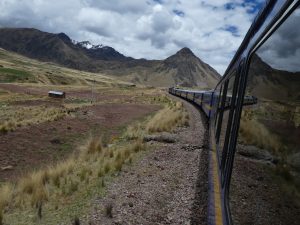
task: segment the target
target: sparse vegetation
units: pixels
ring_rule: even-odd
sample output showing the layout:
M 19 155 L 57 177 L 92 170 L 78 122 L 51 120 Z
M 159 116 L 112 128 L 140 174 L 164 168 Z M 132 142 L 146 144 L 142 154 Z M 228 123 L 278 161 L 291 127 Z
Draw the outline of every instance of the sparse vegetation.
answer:
M 240 134 L 239 134 L 243 143 L 250 145 L 255 145 L 263 149 L 271 150 L 273 152 L 278 153 L 280 148 L 282 147 L 282 145 L 279 139 L 276 135 L 271 133 L 264 125 L 260 123 L 255 119 L 251 119 L 251 120 L 247 119 L 243 116 L 240 122 Z
M 7 133 L 8 131 L 12 131 L 16 129 L 17 127 L 26 126 L 34 124 L 36 124 L 47 121 L 53 121 L 58 120 L 64 117 L 67 113 L 66 109 L 62 108 L 49 107 L 43 106 L 37 106 L 33 107 L 5 107 L 2 111 L 1 109 L 0 118 L 0 131 L 3 133 Z
M 112 218 L 113 216 L 112 212 L 113 208 L 113 207 L 112 203 L 108 203 L 107 205 L 106 203 L 105 210 L 105 214 L 107 217 Z
M 21 204 L 18 207 L 23 207 L 34 206 L 37 210 L 37 214 L 39 218 L 42 218 L 42 207 L 47 200 L 51 201 L 58 197 L 69 196 L 83 188 L 87 181 L 87 180 L 102 177 L 114 171 L 120 171 L 124 163 L 130 156 L 138 151 L 145 149 L 143 144 L 134 142 L 114 150 L 116 152 L 115 157 L 111 157 L 111 155 L 106 153 L 111 151 L 111 149 L 99 147 L 102 146 L 100 139 L 90 138 L 87 144 L 81 148 L 82 152 L 78 157 L 73 156 L 69 160 L 59 163 L 55 166 L 35 172 L 21 179 L 17 184 L 16 189 L 13 194 L 14 197 L 10 203 L 8 199 L 1 195 L 0 204 L 2 209 L 9 203 L 14 206 L 18 200 Z M 7 194 L 9 189 L 3 186 L 1 193 L 3 193 L 7 196 L 13 196 Z M 98 171 L 98 173 L 93 173 L 93 171 Z M 66 178 L 65 182 L 62 181 Z
M 102 142 L 100 138 L 96 138 L 95 137 L 91 138 L 88 142 L 87 147 L 86 149 L 87 149 L 86 153 L 88 154 L 101 153 L 102 149 L 103 149 Z
M 156 132 L 169 131 L 173 128 L 177 126 L 187 126 L 188 124 L 188 115 L 185 110 L 182 104 L 183 103 L 177 102 L 176 104 L 169 106 L 165 108 L 155 115 L 151 121 L 147 124 L 146 129 L 148 132 L 152 133 Z
M 109 87 L 115 86 L 126 87 L 132 85 L 131 83 L 120 81 L 111 77 L 98 73 L 97 74 L 93 73 L 87 72 L 71 69 L 56 65 L 52 63 L 42 63 L 36 60 L 32 59 L 1 49 L 0 50 L 0 61 L 2 66 L 0 68 L 0 82 L 2 83 L 6 82 L 33 83 L 51 84 L 58 85 L 88 85 L 94 83 Z
M 6 68 L 0 67 L 0 82 L 4 83 L 7 82 L 34 82 L 33 75 L 28 72 L 23 70 L 19 70 L 10 68 Z
M 5 184 L 1 187 L 0 188 L 0 225 L 4 224 L 3 223 L 3 212 L 5 208 L 10 202 L 12 197 L 13 189 L 12 185 L 10 184 Z
M 278 184 L 279 183 L 284 193 L 294 197 L 295 199 L 300 197 L 299 191 L 300 183 L 298 177 L 297 172 L 288 159 L 292 157 L 297 149 L 297 141 L 294 139 L 289 139 L 289 133 L 279 129 L 288 129 L 293 134 L 293 128 L 298 126 L 295 122 L 297 117 L 296 110 L 295 112 L 296 107 L 293 107 L 289 104 L 270 101 L 261 103 L 257 106 L 252 108 L 250 107 L 243 110 L 240 123 L 239 138 L 240 143 L 247 145 L 253 145 L 265 150 L 269 151 L 274 158 L 274 168 L 270 168 L 270 174 Z M 279 126 L 284 123 L 286 127 Z
M 105 186 L 106 181 L 114 174 L 116 174 L 122 170 L 124 165 L 132 163 L 138 153 L 144 151 L 147 147 L 142 137 L 150 132 L 157 132 L 170 130 L 179 125 L 186 125 L 188 118 L 182 104 L 169 102 L 167 107 L 145 121 L 137 123 L 135 126 L 129 126 L 120 139 L 115 139 L 107 146 L 102 143 L 102 138 L 95 136 L 89 138 L 85 144 L 81 146 L 78 154 L 70 156 L 68 159 L 50 167 L 39 170 L 28 175 L 20 179 L 12 190 L 9 199 L 0 199 L 1 213 L 6 206 L 9 210 L 7 213 L 8 221 L 15 220 L 11 210 L 19 212 L 18 218 L 28 211 L 34 211 L 40 221 L 45 220 L 52 221 L 47 214 L 51 207 L 57 210 L 60 204 L 71 204 L 79 198 L 78 195 L 85 196 L 93 190 L 102 190 Z M 160 120 L 164 129 L 158 128 L 153 125 Z M 168 116 L 173 115 L 171 120 L 163 115 L 168 109 Z M 112 216 L 111 212 L 108 207 L 107 215 Z

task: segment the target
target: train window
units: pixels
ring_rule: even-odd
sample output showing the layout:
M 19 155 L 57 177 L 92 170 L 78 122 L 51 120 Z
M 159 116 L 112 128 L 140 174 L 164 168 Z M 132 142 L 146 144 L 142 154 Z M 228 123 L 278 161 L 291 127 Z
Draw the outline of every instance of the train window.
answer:
M 247 78 L 247 84 L 244 99 L 235 159 L 232 175 L 230 190 L 230 204 L 232 217 L 234 224 L 299 224 L 300 218 L 300 114 L 300 10 L 299 6 L 288 18 L 251 57 Z
M 215 89 L 214 94 L 213 102 L 212 109 L 213 111 L 214 109 L 213 115 L 214 115 L 212 119 L 212 120 L 214 124 L 215 127 L 216 125 L 217 119 L 219 112 L 219 106 L 218 108 L 221 99 L 222 93 L 222 87 L 224 86 L 219 86 Z
M 226 131 L 228 128 L 229 113 L 230 113 L 231 98 L 235 81 L 236 77 L 236 74 L 234 74 L 227 82 L 226 87 L 227 85 L 227 89 L 224 89 L 223 95 L 224 94 L 225 95 L 223 104 L 222 117 L 218 120 L 220 120 L 219 134 L 218 141 L 218 151 L 219 159 L 221 162 L 221 158 L 222 158 L 226 157 L 224 155 L 222 156 L 224 148 L 225 139 L 226 135 Z

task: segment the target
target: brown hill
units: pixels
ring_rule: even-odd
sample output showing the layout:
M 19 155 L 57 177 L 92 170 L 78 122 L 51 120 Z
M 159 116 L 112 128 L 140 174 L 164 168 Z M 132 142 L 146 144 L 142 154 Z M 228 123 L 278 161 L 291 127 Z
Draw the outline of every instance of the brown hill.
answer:
M 214 87 L 220 78 L 220 75 L 212 67 L 205 63 L 193 54 L 191 50 L 187 48 L 183 48 L 174 55 L 169 57 L 165 60 L 162 63 L 158 70 L 160 71 L 164 71 L 174 70 L 175 74 L 174 79 L 174 84 L 180 84 L 183 86 L 188 86 L 192 83 L 195 86 L 199 86 L 204 87 L 206 86 L 211 88 Z
M 127 57 L 108 46 L 99 45 L 86 47 L 91 44 L 88 42 L 74 42 L 65 33 L 53 34 L 40 31 L 36 29 L 24 28 L 0 28 L 0 47 L 9 51 L 13 51 L 26 56 L 43 61 L 50 61 L 71 68 L 93 72 L 101 72 L 109 75 L 118 76 L 119 79 L 140 84 L 163 87 L 173 86 L 177 85 L 189 87 L 213 88 L 219 80 L 220 76 L 214 69 L 194 55 L 190 49 L 184 48 L 173 55 L 164 60 L 157 60 L 135 59 Z
M 277 69 L 273 68 L 265 62 L 256 54 L 252 58 L 252 62 L 249 69 L 248 84 L 248 90 L 254 95 L 268 99 L 279 101 L 300 101 L 300 92 L 299 88 L 300 78 L 300 72 L 291 72 Z

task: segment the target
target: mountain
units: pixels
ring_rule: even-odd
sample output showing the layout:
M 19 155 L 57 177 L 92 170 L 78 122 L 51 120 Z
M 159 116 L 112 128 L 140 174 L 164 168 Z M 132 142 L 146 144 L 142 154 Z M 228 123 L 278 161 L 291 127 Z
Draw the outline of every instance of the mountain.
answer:
M 167 71 L 174 70 L 176 74 L 174 78 L 175 83 L 181 84 L 183 86 L 189 86 L 191 82 L 197 86 L 201 86 L 214 87 L 220 78 L 220 76 L 217 71 L 201 60 L 196 56 L 195 56 L 191 50 L 187 48 L 183 48 L 174 55 L 171 56 L 164 60 L 158 70 L 161 71 Z
M 90 71 L 97 71 L 97 66 L 94 60 L 101 60 L 105 61 L 116 60 L 120 61 L 129 59 L 112 48 L 105 46 L 94 47 L 89 49 L 87 48 L 80 42 L 76 44 L 64 33 L 55 34 L 44 32 L 31 28 L 2 28 L 0 31 L 0 45 L 3 49 L 11 51 L 36 59 L 43 61 L 51 61 L 72 68 Z
M 107 46 L 99 45 L 93 45 L 88 41 L 77 42 L 73 41 L 74 44 L 84 50 L 87 55 L 91 58 L 94 59 L 110 61 L 114 61 L 115 60 L 120 61 L 124 61 L 133 60 L 133 58 L 129 57 L 127 57 L 117 51 L 111 47 Z
M 97 45 L 92 45 L 89 41 L 77 42 L 72 40 L 64 33 L 55 34 L 44 32 L 31 28 L 0 28 L 0 47 L 6 50 L 11 51 L 42 61 L 53 62 L 71 68 L 92 72 L 100 72 L 109 75 L 118 76 L 118 79 L 146 85 L 165 87 L 177 85 L 188 87 L 213 88 L 221 77 L 212 67 L 202 61 L 188 48 L 183 48 L 175 54 L 163 60 L 156 60 L 136 59 L 125 56 L 109 46 Z
M 249 70 L 248 79 L 248 91 L 253 95 L 257 96 L 261 98 L 269 99 L 277 101 L 300 101 L 300 92 L 299 88 L 300 78 L 300 72 L 291 72 L 277 69 L 273 68 L 261 59 L 256 53 L 252 58 Z

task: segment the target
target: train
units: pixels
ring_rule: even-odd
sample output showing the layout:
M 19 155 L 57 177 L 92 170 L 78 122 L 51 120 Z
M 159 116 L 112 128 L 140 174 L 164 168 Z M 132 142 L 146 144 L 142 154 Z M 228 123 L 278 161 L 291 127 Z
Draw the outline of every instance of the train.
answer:
M 229 202 L 229 192 L 234 160 L 236 152 L 237 141 L 243 108 L 248 105 L 253 107 L 260 102 L 271 102 L 280 100 L 280 91 L 283 95 L 284 90 L 293 90 L 292 85 L 298 85 L 298 91 L 300 88 L 299 84 L 286 80 L 279 82 L 285 78 L 278 78 L 279 74 L 289 74 L 277 71 L 289 71 L 290 74 L 297 74 L 300 70 L 300 59 L 298 58 L 293 65 L 288 62 L 298 56 L 287 55 L 300 50 L 299 42 L 292 42 L 298 35 L 300 20 L 300 0 L 274 0 L 265 2 L 255 18 L 244 39 L 217 85 L 211 90 L 192 90 L 188 88 L 171 87 L 167 90 L 171 94 L 182 98 L 193 103 L 203 111 L 207 117 L 209 122 L 209 193 L 208 216 L 208 224 L 213 225 L 229 225 L 233 224 L 231 212 L 231 206 Z M 289 46 L 293 46 L 290 52 L 284 52 Z M 282 86 L 280 86 L 276 89 L 277 84 Z M 274 72 L 274 76 L 269 74 Z M 259 87 L 263 84 L 267 86 Z M 275 96 L 270 97 L 271 93 Z M 286 55 L 280 55 L 282 52 Z M 294 95 L 290 94 L 290 98 Z
M 217 111 L 214 106 L 219 103 L 221 99 L 219 93 L 217 93 L 213 90 L 202 91 L 192 90 L 182 89 L 174 87 L 170 87 L 168 90 L 169 93 L 176 96 L 180 97 L 190 102 L 191 102 L 200 108 L 204 113 L 207 117 L 208 119 L 213 116 L 214 116 L 215 111 L 216 113 Z M 244 96 L 243 103 L 243 105 L 252 105 L 257 104 L 258 100 L 258 98 L 254 96 Z M 225 109 L 229 109 L 232 98 L 232 95 L 227 95 L 225 99 L 224 100 L 224 107 Z

